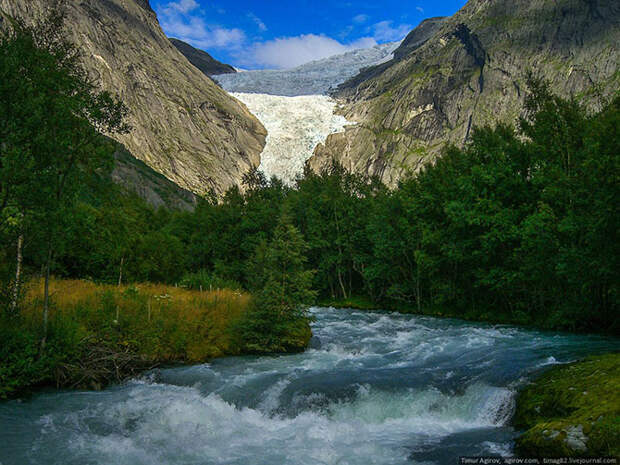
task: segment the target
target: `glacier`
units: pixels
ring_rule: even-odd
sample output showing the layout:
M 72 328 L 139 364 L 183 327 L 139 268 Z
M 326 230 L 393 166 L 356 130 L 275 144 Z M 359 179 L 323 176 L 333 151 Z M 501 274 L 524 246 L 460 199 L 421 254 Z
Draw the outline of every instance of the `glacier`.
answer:
M 288 70 L 258 70 L 213 76 L 220 86 L 244 104 L 264 125 L 268 133 L 259 168 L 269 178 L 274 176 L 291 185 L 297 176 L 302 174 L 306 161 L 312 156 L 317 145 L 324 142 L 330 134 L 343 131 L 347 125 L 355 124 L 336 114 L 337 103 L 328 95 L 331 90 L 355 75 L 363 68 L 386 62 L 393 58 L 393 53 L 400 43 L 390 43 L 375 46 L 371 48 L 356 50 L 315 61 Z
M 233 96 L 245 104 L 252 113 L 263 123 L 268 133 L 265 147 L 261 155 L 261 162 L 259 168 L 268 178 L 275 176 L 287 184 L 292 184 L 296 176 L 303 172 L 305 163 L 312 155 L 316 146 L 320 143 L 324 142 L 328 135 L 334 133 L 342 131 L 349 122 L 343 117 L 334 113 L 336 102 L 327 96 L 321 95 L 299 96 L 292 97 L 263 94 L 239 93 L 232 93 Z
M 213 76 L 214 80 L 227 92 L 256 93 L 280 96 L 325 95 L 342 83 L 354 76 L 363 68 L 379 64 L 392 59 L 394 50 L 399 46 L 400 42 L 377 45 L 371 48 L 356 50 L 315 61 L 294 68 L 283 70 L 264 70 L 244 71 L 236 73 Z

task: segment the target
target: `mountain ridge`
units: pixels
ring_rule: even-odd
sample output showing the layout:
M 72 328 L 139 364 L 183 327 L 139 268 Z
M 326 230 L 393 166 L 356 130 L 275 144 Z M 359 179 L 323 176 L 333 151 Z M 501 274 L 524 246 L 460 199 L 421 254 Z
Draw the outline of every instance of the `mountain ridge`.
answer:
M 393 187 L 402 177 L 436 157 L 445 143 L 465 144 L 475 126 L 515 121 L 521 111 L 525 90 L 526 70 L 530 69 L 550 82 L 553 90 L 561 95 L 580 95 L 597 108 L 597 91 L 608 96 L 618 88 L 618 46 L 620 39 L 620 6 L 604 0 L 560 0 L 552 4 L 543 0 L 471 0 L 452 17 L 438 20 L 431 28 L 425 21 L 409 34 L 425 36 L 419 27 L 429 28 L 426 40 L 403 42 L 391 61 L 370 69 L 342 84 L 331 94 L 340 102 L 339 113 L 357 125 L 348 127 L 344 133 L 330 135 L 324 144 L 318 146 L 307 164 L 316 171 L 336 160 L 349 170 L 377 176 Z
M 228 187 L 241 184 L 242 176 L 259 165 L 261 152 L 265 144 L 266 130 L 241 102 L 235 100 L 195 67 L 170 43 L 159 25 L 156 15 L 147 0 L 109 0 L 76 2 L 68 0 L 61 0 L 60 5 L 66 11 L 68 38 L 74 42 L 82 52 L 84 65 L 95 83 L 119 96 L 129 108 L 128 122 L 133 128 L 129 135 L 113 136 L 135 157 L 180 186 L 199 194 L 208 192 L 223 193 Z M 28 24 L 41 20 L 49 6 L 48 0 L 0 0 L 0 9 L 10 16 L 21 18 Z
M 215 59 L 207 52 L 196 48 L 185 42 L 179 39 L 173 38 L 169 38 L 170 42 L 178 49 L 180 53 L 184 55 L 195 67 L 208 76 L 231 73 L 237 73 L 236 69 L 232 66 L 221 62 Z

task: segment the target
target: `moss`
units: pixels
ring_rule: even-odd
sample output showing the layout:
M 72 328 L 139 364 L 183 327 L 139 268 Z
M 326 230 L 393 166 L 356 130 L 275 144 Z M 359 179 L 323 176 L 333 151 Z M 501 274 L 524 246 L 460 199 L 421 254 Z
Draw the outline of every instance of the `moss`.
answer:
M 303 352 L 309 345 L 312 334 L 311 328 L 308 320 L 303 320 L 290 329 L 288 333 L 283 338 L 284 353 L 290 353 Z
M 513 423 L 515 427 L 525 431 L 517 440 L 517 453 L 527 456 L 620 456 L 620 353 L 591 357 L 582 361 L 550 370 L 519 394 Z

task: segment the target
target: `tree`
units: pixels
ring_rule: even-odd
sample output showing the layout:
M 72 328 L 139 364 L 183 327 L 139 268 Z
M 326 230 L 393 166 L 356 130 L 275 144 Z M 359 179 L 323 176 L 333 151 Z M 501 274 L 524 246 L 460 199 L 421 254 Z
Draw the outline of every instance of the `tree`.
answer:
M 42 23 L 31 27 L 13 19 L 10 28 L 0 36 L 0 154 L 0 218 L 8 207 L 15 209 L 24 217 L 33 217 L 45 231 L 46 254 L 45 261 L 44 333 L 42 345 L 45 344 L 49 307 L 49 280 L 57 231 L 63 212 L 73 199 L 80 185 L 82 175 L 111 168 L 114 146 L 101 135 L 126 132 L 130 129 L 124 122 L 127 111 L 124 105 L 107 92 L 98 91 L 81 64 L 80 54 L 76 47 L 64 38 L 64 13 L 54 8 Z
M 272 239 L 266 248 L 260 245 L 257 249 L 254 269 L 257 274 L 257 278 L 262 284 L 262 288 L 257 292 L 252 309 L 241 325 L 241 331 L 246 349 L 255 352 L 274 352 L 296 350 L 304 350 L 311 334 L 308 324 L 307 306 L 315 299 L 316 293 L 311 290 L 313 272 L 305 268 L 307 245 L 298 229 L 292 224 L 288 215 L 282 214 L 279 220 Z

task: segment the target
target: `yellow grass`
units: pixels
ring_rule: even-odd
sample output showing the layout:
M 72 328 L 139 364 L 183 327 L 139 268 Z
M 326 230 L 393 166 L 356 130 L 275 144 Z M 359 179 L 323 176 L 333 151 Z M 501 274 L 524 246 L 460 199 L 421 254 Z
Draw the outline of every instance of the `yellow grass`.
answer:
M 238 352 L 229 328 L 247 309 L 250 299 L 248 294 L 230 290 L 194 291 L 158 284 L 145 284 L 125 286 L 103 285 L 81 280 L 61 280 L 53 279 L 50 284 L 51 307 L 50 312 L 50 325 L 72 323 L 82 337 L 103 338 L 134 347 L 142 356 L 158 362 L 173 361 L 198 362 L 214 357 Z M 33 281 L 28 288 L 22 312 L 24 316 L 33 322 L 42 319 L 43 281 Z

